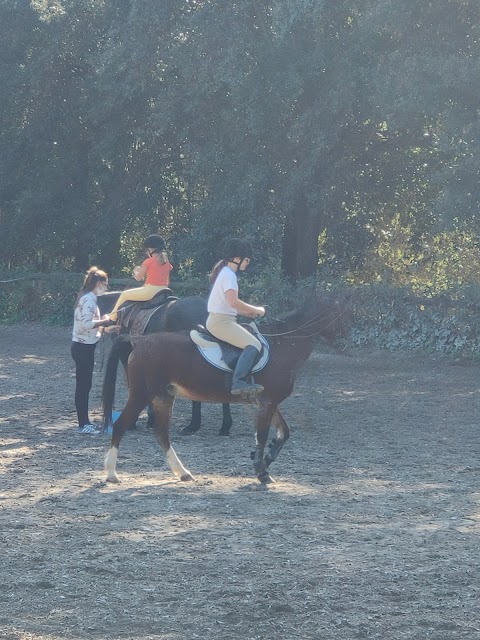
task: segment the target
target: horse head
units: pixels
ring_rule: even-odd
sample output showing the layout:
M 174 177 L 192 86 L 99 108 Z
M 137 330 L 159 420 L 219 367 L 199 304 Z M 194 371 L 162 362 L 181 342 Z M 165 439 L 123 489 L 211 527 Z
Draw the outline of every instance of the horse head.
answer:
M 291 312 L 279 320 L 274 320 L 261 326 L 263 335 L 274 337 L 279 340 L 290 340 L 309 339 L 313 341 L 323 337 L 330 345 L 335 339 L 346 334 L 351 324 L 351 310 L 346 304 L 333 297 L 322 294 L 316 296 L 298 309 Z

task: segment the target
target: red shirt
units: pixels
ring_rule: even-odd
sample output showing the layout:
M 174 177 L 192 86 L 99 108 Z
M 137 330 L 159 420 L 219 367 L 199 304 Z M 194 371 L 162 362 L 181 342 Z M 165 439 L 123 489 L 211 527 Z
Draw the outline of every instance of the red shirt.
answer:
M 169 282 L 170 280 L 169 275 L 173 267 L 168 261 L 161 265 L 156 255 L 148 258 L 144 261 L 142 266 L 146 269 L 146 275 L 145 284 L 150 284 L 156 286 L 169 286 Z

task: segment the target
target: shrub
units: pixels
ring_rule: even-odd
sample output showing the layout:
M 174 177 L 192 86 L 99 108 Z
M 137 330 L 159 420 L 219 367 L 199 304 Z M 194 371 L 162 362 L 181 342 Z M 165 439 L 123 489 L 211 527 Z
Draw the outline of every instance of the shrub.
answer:
M 0 279 L 10 280 L 0 287 L 0 323 L 11 323 L 25 321 L 41 321 L 53 324 L 68 324 L 71 320 L 76 293 L 82 284 L 82 276 L 60 274 L 62 276 L 44 275 L 41 278 L 32 274 L 16 274 L 17 278 L 23 278 L 18 280 L 14 277 Z
M 358 346 L 372 346 L 393 350 L 403 350 L 420 349 L 432 352 L 469 355 L 480 355 L 480 287 L 471 285 L 448 290 L 448 292 L 429 297 L 420 297 L 413 294 L 410 288 L 391 287 L 379 285 L 369 285 L 356 288 L 355 303 L 355 322 L 352 332 L 352 343 Z
M 347 285 L 341 281 L 323 277 L 301 279 L 293 283 L 283 278 L 278 267 L 272 265 L 266 271 L 242 274 L 240 282 L 242 299 L 267 306 L 267 316 L 276 317 L 302 305 L 317 291 L 329 293 L 352 304 L 354 311 L 354 321 L 350 337 L 350 344 L 360 347 L 372 347 L 393 350 L 417 350 L 469 356 L 480 356 L 480 285 L 459 285 L 441 293 L 419 295 L 412 287 L 381 284 Z M 23 279 L 0 286 L 0 323 L 32 321 L 67 325 L 71 323 L 75 296 L 82 283 L 83 275 L 61 273 L 40 276 L 20 274 Z M 186 279 L 177 278 L 171 285 L 176 296 L 183 297 L 189 295 L 208 295 L 208 280 L 205 275 Z M 0 280 L 14 279 L 10 275 Z

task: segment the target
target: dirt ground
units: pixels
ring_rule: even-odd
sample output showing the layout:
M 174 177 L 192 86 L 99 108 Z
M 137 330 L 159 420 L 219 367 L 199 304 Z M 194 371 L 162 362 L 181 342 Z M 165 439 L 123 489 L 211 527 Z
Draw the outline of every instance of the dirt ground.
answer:
M 172 436 L 177 453 L 196 478 L 195 484 L 174 480 L 144 420 L 122 442 L 118 467 L 121 485 L 105 485 L 103 463 L 109 437 L 76 434 L 73 406 L 74 379 L 69 330 L 35 325 L 0 327 L 0 639 L 217 640 L 349 640 L 376 638 L 384 640 L 480 638 L 480 474 L 479 451 L 480 365 L 425 356 L 362 352 L 347 357 L 319 351 L 312 356 L 300 375 L 294 395 L 282 405 L 293 435 L 271 469 L 277 483 L 264 490 L 253 478 L 250 456 L 254 443 L 251 408 L 233 407 L 234 425 L 231 437 L 219 437 L 221 407 L 205 406 L 203 430 L 192 436 L 182 436 L 179 429 L 188 422 L 189 403 L 176 403 Z M 92 416 L 99 418 L 100 366 L 109 346 L 98 346 Z

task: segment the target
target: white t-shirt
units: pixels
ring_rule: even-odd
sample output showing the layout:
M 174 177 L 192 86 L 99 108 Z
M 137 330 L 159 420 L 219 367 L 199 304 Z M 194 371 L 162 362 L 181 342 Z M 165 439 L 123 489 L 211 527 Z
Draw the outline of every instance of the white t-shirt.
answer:
M 101 333 L 99 329 L 93 327 L 93 320 L 100 320 L 100 313 L 97 304 L 97 296 L 92 292 L 88 292 L 81 297 L 74 312 L 74 322 L 72 336 L 72 341 L 88 344 L 95 344 L 99 340 Z
M 212 288 L 208 301 L 208 312 L 226 314 L 234 316 L 237 316 L 237 310 L 228 304 L 225 294 L 227 290 L 234 290 L 238 292 L 238 283 L 236 274 L 230 267 L 224 266 L 218 275 Z

